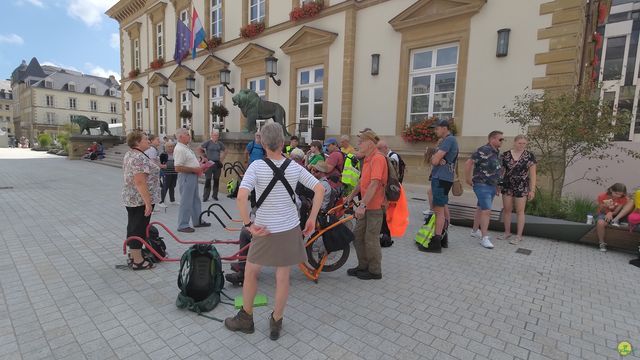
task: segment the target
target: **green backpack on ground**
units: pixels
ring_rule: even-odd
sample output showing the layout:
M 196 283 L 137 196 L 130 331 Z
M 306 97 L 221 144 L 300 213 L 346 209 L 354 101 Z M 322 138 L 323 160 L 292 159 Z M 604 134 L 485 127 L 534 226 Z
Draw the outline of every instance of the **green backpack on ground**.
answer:
M 436 218 L 435 213 L 428 218 L 418 231 L 416 235 L 415 240 L 419 247 L 428 248 L 432 238 L 434 237 L 435 233 L 436 222 Z
M 221 296 L 224 285 L 224 280 L 221 259 L 219 254 L 214 246 L 210 244 L 197 244 L 190 247 L 183 255 L 181 259 L 177 284 L 180 291 L 176 300 L 176 306 L 179 308 L 185 308 L 198 313 L 212 311 L 221 301 Z

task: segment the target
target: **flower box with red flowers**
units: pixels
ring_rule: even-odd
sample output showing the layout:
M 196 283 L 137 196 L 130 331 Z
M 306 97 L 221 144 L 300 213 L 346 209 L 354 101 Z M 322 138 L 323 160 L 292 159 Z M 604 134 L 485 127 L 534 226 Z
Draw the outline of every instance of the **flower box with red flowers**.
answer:
M 252 38 L 258 35 L 264 31 L 265 30 L 265 26 L 264 22 L 256 22 L 254 23 L 250 23 L 240 29 L 240 36 L 246 39 Z
M 435 132 L 435 129 L 431 127 L 432 125 L 438 118 L 434 116 L 434 117 L 427 118 L 417 123 L 412 124 L 408 126 L 402 131 L 402 135 L 403 139 L 407 142 L 437 142 L 437 136 Z M 455 134 L 456 130 L 453 123 L 453 119 L 449 119 L 451 126 L 450 128 L 452 133 Z
M 150 67 L 155 70 L 160 69 L 164 64 L 164 60 L 161 56 L 160 58 L 155 59 L 150 63 Z
M 140 73 L 140 70 L 136 68 L 136 69 L 131 70 L 128 75 L 129 78 L 133 78 L 137 77 Z
M 217 36 L 213 36 L 206 40 L 207 48 L 210 49 L 210 50 L 215 48 L 222 44 L 222 38 Z
M 314 1 L 309 1 L 305 2 L 302 6 L 295 7 L 290 13 L 290 20 L 295 22 L 301 20 L 315 17 L 324 7 L 324 0 L 316 0 Z

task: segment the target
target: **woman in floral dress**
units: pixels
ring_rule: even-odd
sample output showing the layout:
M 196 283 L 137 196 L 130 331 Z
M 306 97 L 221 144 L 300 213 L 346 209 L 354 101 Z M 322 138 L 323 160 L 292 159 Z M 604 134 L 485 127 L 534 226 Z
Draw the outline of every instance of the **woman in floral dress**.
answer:
M 517 135 L 514 140 L 514 144 L 512 149 L 504 152 L 501 156 L 502 167 L 504 172 L 501 192 L 502 194 L 503 208 L 504 233 L 500 238 L 506 240 L 512 237 L 511 230 L 511 216 L 515 204 L 515 209 L 517 216 L 517 233 L 515 238 L 509 241 L 516 246 L 522 240 L 522 236 L 525 223 L 525 208 L 527 200 L 532 200 L 535 196 L 536 182 L 537 178 L 536 167 L 536 160 L 534 154 L 526 149 L 527 145 L 527 138 L 523 135 Z

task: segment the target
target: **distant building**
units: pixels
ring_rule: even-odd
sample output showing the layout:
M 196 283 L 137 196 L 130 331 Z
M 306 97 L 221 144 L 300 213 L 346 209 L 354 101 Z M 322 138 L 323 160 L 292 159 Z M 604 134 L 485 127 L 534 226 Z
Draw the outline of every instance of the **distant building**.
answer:
M 13 96 L 9 80 L 0 80 L 0 138 L 4 138 L 4 140 L 0 140 L 0 147 L 6 146 L 5 142 L 11 137 L 15 137 L 15 131 L 13 123 L 13 113 L 14 103 Z
M 14 120 L 17 136 L 26 136 L 33 141 L 42 132 L 49 132 L 54 138 L 65 124 L 69 124 L 72 116 L 77 115 L 84 115 L 92 119 L 104 121 L 111 124 L 122 123 L 122 112 L 120 84 L 113 76 L 106 78 L 84 74 L 77 71 L 46 65 L 41 65 L 34 56 L 28 65 L 25 61 L 12 72 L 11 85 L 15 102 Z

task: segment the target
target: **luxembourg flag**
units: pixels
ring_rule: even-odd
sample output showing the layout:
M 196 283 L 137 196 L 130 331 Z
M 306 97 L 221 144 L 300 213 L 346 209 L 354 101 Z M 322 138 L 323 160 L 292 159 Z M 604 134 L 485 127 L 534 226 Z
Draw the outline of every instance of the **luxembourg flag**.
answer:
M 197 50 L 197 48 L 205 48 L 207 47 L 205 39 L 206 38 L 206 34 L 202 24 L 198 16 L 197 12 L 195 8 L 193 8 L 193 13 L 191 27 L 191 38 L 192 58 L 195 59 Z

